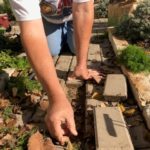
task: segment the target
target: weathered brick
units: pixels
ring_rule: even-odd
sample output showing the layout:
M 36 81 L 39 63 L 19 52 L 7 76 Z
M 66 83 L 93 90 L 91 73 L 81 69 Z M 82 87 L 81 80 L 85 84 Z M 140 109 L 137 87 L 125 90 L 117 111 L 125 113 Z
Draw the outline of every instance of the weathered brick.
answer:
M 107 74 L 106 84 L 105 82 L 104 92 L 103 94 L 106 100 L 110 101 L 114 101 L 123 100 L 127 98 L 127 86 L 125 76 L 122 74 L 109 74 L 108 76 Z
M 119 107 L 107 107 L 103 108 L 99 107 L 96 107 L 94 110 L 95 131 L 96 141 L 96 150 L 134 150 L 129 133 L 128 132 L 126 125 Z

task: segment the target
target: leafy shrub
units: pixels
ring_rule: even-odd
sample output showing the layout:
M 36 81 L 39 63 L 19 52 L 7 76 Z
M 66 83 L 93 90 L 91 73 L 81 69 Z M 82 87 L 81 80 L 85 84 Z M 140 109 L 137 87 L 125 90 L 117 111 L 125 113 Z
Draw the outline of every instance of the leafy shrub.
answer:
M 106 18 L 108 14 L 108 8 L 109 0 L 99 0 L 101 1 L 97 4 L 99 5 L 95 7 L 95 17 L 97 18 L 101 18 L 99 17 L 103 18 Z
M 135 43 L 139 41 L 145 41 L 146 43 L 150 43 L 150 1 L 148 0 L 144 0 L 146 1 L 141 2 L 137 7 L 135 11 L 133 12 L 133 16 L 127 18 L 118 26 L 117 30 L 117 34 L 123 36 L 129 40 Z
M 146 54 L 143 50 L 143 49 L 134 45 L 130 45 L 125 49 L 124 49 L 119 57 L 119 62 L 124 65 L 130 70 L 136 73 L 138 72 L 145 71 L 150 71 L 150 57 L 147 55 Z
M 42 90 L 42 86 L 41 85 L 38 81 L 34 80 L 30 80 L 28 76 L 25 74 L 21 75 L 23 76 L 17 77 L 11 77 L 8 84 L 8 89 L 11 91 L 12 88 L 15 87 L 18 89 L 18 94 L 22 95 L 23 94 L 27 91 L 30 92 L 38 91 Z
M 8 67 L 13 68 L 15 68 L 21 70 L 26 70 L 30 68 L 30 66 L 28 62 L 27 58 L 19 58 L 16 56 L 11 55 L 12 53 L 12 51 L 10 50 L 4 50 L 6 51 L 1 51 L 0 54 L 0 69 L 3 69 Z

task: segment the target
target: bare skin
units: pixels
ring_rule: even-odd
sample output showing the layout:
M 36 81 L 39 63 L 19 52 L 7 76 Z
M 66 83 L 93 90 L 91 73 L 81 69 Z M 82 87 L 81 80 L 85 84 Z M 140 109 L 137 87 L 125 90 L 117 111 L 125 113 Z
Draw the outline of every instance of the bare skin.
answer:
M 92 77 L 90 76 L 95 72 L 92 72 L 87 69 L 87 65 L 88 49 L 90 39 L 92 30 L 93 20 L 94 16 L 93 1 L 91 0 L 91 1 L 84 3 L 73 3 L 73 16 L 74 20 L 73 21 L 74 25 L 75 37 L 75 42 L 77 53 L 77 64 L 74 70 L 73 77 L 81 78 L 86 80 Z
M 49 50 L 41 18 L 36 20 L 28 21 L 23 21 L 19 22 L 21 30 L 21 39 L 27 54 L 30 62 L 36 73 L 40 81 L 47 92 L 49 97 L 50 104 L 45 119 L 46 124 L 51 135 L 54 137 L 62 144 L 68 139 L 67 136 L 71 135 L 69 134 L 77 135 L 74 119 L 74 115 L 73 110 L 59 82 L 53 62 L 52 57 L 49 52 Z M 74 24 L 77 49 L 77 64 L 74 71 L 74 75 L 78 77 L 80 76 L 84 79 L 90 78 L 90 74 L 87 68 L 87 62 L 88 47 L 92 28 L 93 12 L 93 3 L 92 1 L 80 4 L 74 3 L 73 6 L 73 10 L 75 22 Z M 86 28 L 84 24 L 87 24 Z M 66 128 L 62 127 L 62 122 L 64 127 Z

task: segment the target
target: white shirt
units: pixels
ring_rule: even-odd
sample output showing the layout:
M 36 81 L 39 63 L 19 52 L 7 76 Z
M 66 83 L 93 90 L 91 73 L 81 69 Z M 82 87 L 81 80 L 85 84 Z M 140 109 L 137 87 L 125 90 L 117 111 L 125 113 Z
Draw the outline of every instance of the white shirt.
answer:
M 31 20 L 40 19 L 41 17 L 41 13 L 39 3 L 41 2 L 38 0 L 9 0 L 13 11 L 17 21 L 27 21 Z M 73 0 L 74 2 L 79 3 L 86 2 L 90 0 Z

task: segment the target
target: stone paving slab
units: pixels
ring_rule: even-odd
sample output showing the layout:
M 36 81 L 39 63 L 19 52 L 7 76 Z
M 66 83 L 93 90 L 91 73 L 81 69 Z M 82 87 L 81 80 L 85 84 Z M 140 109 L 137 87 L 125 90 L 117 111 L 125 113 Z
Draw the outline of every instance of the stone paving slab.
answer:
M 70 65 L 72 58 L 72 56 L 71 55 L 67 56 L 69 55 L 61 55 L 58 59 L 56 64 L 56 68 L 57 74 L 60 79 L 62 79 L 66 80 L 67 78 L 67 77 L 69 70 Z
M 106 100 L 111 101 L 116 101 L 123 100 L 127 98 L 127 86 L 125 76 L 122 74 L 109 74 L 108 76 L 107 74 L 106 84 L 105 82 L 104 92 L 103 94 Z
M 128 130 L 125 123 L 124 119 L 120 110 L 118 107 L 107 107 L 103 108 L 99 107 L 96 107 L 94 110 L 95 131 L 96 143 L 96 150 L 134 150 Z

